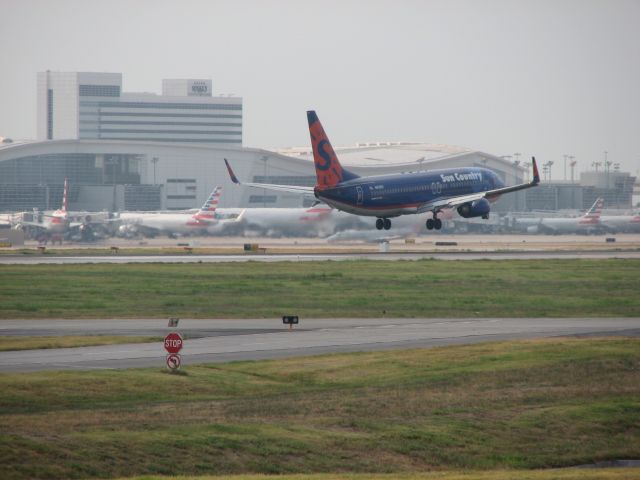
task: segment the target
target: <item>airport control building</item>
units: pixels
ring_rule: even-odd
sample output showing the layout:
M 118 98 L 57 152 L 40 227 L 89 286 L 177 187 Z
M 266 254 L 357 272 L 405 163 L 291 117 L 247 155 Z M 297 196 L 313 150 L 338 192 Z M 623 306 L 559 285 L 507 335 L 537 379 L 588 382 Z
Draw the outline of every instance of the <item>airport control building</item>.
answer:
M 69 206 L 71 210 L 94 211 L 152 210 L 178 210 L 200 207 L 215 186 L 223 186 L 220 206 L 225 207 L 298 207 L 311 205 L 315 199 L 284 192 L 277 192 L 232 185 L 223 160 L 229 159 L 238 177 L 249 182 L 314 186 L 315 173 L 310 147 L 274 151 L 242 147 L 243 98 L 212 95 L 212 80 L 192 79 L 163 80 L 162 95 L 122 92 L 122 75 L 112 73 L 43 72 L 38 74 L 38 141 L 0 143 L 0 212 L 54 209 L 61 205 L 64 178 L 70 179 Z M 486 167 L 495 171 L 508 186 L 528 180 L 528 162 L 517 164 L 499 156 L 452 146 L 423 143 L 385 142 L 360 144 L 347 148 L 335 148 L 342 165 L 359 175 L 371 175 L 470 166 Z M 537 188 L 502 196 L 492 211 L 522 211 L 533 207 L 526 197 Z M 538 203 L 548 203 L 553 194 L 547 194 Z

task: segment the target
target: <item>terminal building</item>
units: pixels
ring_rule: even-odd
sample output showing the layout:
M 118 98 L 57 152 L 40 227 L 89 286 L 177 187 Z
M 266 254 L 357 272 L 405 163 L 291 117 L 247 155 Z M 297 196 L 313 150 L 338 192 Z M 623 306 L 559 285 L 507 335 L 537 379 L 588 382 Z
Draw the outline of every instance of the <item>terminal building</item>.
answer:
M 273 151 L 244 147 L 242 140 L 243 111 L 242 98 L 212 95 L 212 80 L 192 79 L 163 80 L 161 95 L 122 92 L 122 75 L 113 73 L 43 72 L 38 74 L 38 141 L 0 143 L 0 212 L 55 209 L 61 205 L 64 179 L 69 178 L 70 209 L 86 211 L 179 210 L 200 207 L 215 186 L 223 186 L 220 207 L 301 207 L 313 204 L 314 198 L 235 185 L 231 183 L 223 160 L 228 158 L 241 181 L 314 186 L 315 172 L 310 147 Z M 341 163 L 356 174 L 371 175 L 468 166 L 486 167 L 495 171 L 508 186 L 529 180 L 528 162 L 517 163 L 488 153 L 456 147 L 424 143 L 383 142 L 358 144 L 348 148 L 335 148 Z M 604 190 L 600 178 L 585 175 L 580 184 L 566 187 L 550 184 L 503 196 L 492 208 L 497 212 L 567 208 L 565 204 L 584 210 Z M 605 194 L 623 208 L 631 207 L 631 188 L 635 179 L 625 172 L 609 176 Z
M 37 83 L 37 140 L 78 139 L 135 140 L 181 143 L 194 143 L 242 145 L 242 98 L 212 96 L 212 81 L 208 79 L 165 79 L 162 83 L 162 95 L 147 93 L 122 93 L 122 74 L 115 73 L 63 72 L 38 72 Z
M 302 151 L 273 152 L 261 149 L 185 142 L 181 143 L 141 140 L 114 140 L 66 139 L 6 144 L 0 147 L 0 211 L 19 211 L 57 208 L 61 202 L 64 179 L 68 177 L 70 186 L 70 209 L 83 211 L 174 210 L 193 208 L 201 205 L 215 186 L 223 186 L 220 206 L 225 207 L 299 207 L 311 205 L 315 199 L 284 192 L 257 189 L 231 184 L 224 162 L 225 157 L 229 160 L 239 178 L 251 182 L 314 186 L 316 179 L 311 153 Z M 524 170 L 496 156 L 439 145 L 396 143 L 360 146 L 336 150 L 340 160 L 348 168 L 359 175 L 369 175 L 474 165 L 494 169 L 508 185 L 522 181 Z M 501 202 L 508 202 L 498 208 L 505 211 L 517 209 L 517 201 L 524 206 L 524 196 L 515 194 L 502 197 Z

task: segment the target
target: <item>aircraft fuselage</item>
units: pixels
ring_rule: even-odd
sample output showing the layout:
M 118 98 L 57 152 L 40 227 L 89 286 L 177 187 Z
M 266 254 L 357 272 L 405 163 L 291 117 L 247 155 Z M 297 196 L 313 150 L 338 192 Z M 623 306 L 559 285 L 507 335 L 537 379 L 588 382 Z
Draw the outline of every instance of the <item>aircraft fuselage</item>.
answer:
M 505 186 L 496 173 L 485 168 L 475 167 L 446 169 L 410 173 L 361 177 L 341 183 L 332 188 L 315 188 L 315 196 L 334 208 L 358 215 L 373 216 L 384 218 L 417 213 L 420 206 L 435 199 L 466 195 L 501 188 Z

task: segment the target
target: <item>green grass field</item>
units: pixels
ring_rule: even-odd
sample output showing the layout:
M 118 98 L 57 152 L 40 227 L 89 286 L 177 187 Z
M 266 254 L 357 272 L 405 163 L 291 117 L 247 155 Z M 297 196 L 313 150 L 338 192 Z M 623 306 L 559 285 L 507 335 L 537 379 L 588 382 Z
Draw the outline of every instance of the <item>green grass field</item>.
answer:
M 189 366 L 182 375 L 172 375 L 161 369 L 81 372 L 52 372 L 0 375 L 0 458 L 4 479 L 124 477 L 135 475 L 161 475 L 405 473 L 410 478 L 436 478 L 414 474 L 432 470 L 487 472 L 476 477 L 451 472 L 441 478 L 494 478 L 492 470 L 543 469 L 583 464 L 603 460 L 640 458 L 640 341 L 636 339 L 554 339 L 384 352 L 334 355 L 271 361 Z M 556 472 L 507 472 L 496 478 L 579 478 L 580 471 Z M 589 478 L 633 478 L 628 472 L 613 471 Z
M 302 475 L 289 475 L 267 476 L 263 475 L 203 476 L 183 476 L 177 477 L 155 476 L 146 476 L 127 480 L 167 480 L 171 479 L 182 480 L 314 480 L 448 480 L 637 480 L 640 476 L 640 469 L 633 468 L 631 469 L 604 469 L 592 470 L 578 469 L 544 470 L 533 471 L 529 470 L 470 472 L 431 472 L 411 474 L 336 474 L 324 475 L 320 474 Z
M 445 261 L 424 260 L 388 262 L 375 261 L 190 264 L 86 265 L 0 265 L 0 318 L 124 318 L 147 317 L 218 318 L 256 318 L 295 314 L 305 317 L 395 317 L 640 316 L 640 260 Z
M 92 336 L 44 336 L 40 337 L 36 336 L 31 337 L 13 336 L 0 336 L 0 352 L 5 351 L 10 351 L 34 349 L 43 349 L 64 348 L 107 345 L 137 343 L 160 341 L 162 337 L 134 336 L 118 336 L 94 335 Z

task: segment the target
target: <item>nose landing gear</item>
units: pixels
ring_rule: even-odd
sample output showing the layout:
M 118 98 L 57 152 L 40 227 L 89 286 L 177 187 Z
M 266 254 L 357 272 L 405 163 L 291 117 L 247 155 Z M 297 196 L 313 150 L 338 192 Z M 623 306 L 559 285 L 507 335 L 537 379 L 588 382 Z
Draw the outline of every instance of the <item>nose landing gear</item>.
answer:
M 389 230 L 391 227 L 391 223 L 390 219 L 386 218 L 378 218 L 376 221 L 376 228 L 379 230 L 386 229 L 384 230 Z

